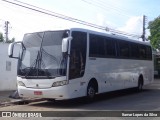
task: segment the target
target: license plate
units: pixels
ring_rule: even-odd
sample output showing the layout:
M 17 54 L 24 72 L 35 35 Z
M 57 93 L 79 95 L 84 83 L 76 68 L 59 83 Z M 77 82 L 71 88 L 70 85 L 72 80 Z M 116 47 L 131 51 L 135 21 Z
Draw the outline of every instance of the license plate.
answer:
M 34 91 L 34 95 L 42 95 L 42 91 Z

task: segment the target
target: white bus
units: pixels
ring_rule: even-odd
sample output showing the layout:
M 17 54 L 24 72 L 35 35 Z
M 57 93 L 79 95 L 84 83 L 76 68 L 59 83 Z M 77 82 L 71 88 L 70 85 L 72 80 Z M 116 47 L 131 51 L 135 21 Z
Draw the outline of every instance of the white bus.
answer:
M 8 50 L 9 57 L 18 59 L 17 80 L 18 92 L 21 97 L 35 97 L 53 99 L 59 100 L 76 98 L 86 96 L 90 99 L 94 98 L 96 94 L 123 89 L 135 87 L 140 91 L 144 85 L 150 84 L 153 80 L 153 70 L 152 51 L 151 47 L 148 43 L 144 42 L 135 41 L 122 36 L 102 33 L 85 29 L 74 28 L 62 30 L 37 32 L 25 34 L 22 42 L 11 43 Z M 14 56 L 14 48 L 15 44 L 21 44 L 21 48 L 18 56 Z

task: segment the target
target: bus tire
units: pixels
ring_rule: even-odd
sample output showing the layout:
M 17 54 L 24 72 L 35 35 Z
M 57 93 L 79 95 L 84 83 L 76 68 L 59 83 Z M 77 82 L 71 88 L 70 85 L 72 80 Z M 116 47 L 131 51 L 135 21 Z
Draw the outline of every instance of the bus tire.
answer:
M 140 92 L 143 90 L 143 79 L 142 75 L 141 75 L 138 80 L 138 82 L 137 91 Z
M 92 82 L 90 83 L 89 84 L 87 88 L 87 101 L 93 101 L 95 97 L 96 92 L 96 88 L 94 83 Z

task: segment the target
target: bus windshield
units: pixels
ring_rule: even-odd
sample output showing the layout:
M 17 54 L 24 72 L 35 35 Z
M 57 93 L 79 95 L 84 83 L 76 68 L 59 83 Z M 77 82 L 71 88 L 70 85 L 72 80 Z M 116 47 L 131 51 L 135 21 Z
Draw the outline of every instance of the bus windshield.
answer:
M 23 40 L 22 46 L 20 54 L 20 58 L 18 62 L 18 76 L 26 78 L 38 78 L 36 79 L 44 78 L 48 79 L 62 76 L 66 76 L 66 68 L 67 58 L 63 52 L 62 54 L 62 39 L 69 36 L 68 35 L 66 29 L 65 31 L 49 31 L 33 33 L 25 34 Z

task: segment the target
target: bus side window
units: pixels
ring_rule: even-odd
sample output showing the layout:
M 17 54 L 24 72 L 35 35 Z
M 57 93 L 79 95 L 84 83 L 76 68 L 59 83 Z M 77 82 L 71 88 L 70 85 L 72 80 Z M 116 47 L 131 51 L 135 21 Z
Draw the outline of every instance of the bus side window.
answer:
M 119 54 L 120 58 L 122 58 L 129 59 L 130 55 L 129 50 L 129 43 L 125 41 L 118 41 L 119 49 Z
M 147 46 L 146 49 L 146 54 L 147 60 L 152 60 L 152 51 L 151 47 Z
M 132 43 L 130 43 L 130 47 L 131 55 L 131 59 L 139 59 L 139 53 L 138 44 Z
M 116 40 L 109 38 L 107 38 L 106 41 L 106 56 L 109 57 L 114 57 L 112 58 L 116 57 Z
M 146 47 L 142 45 L 139 45 L 139 55 L 140 59 L 146 59 Z

